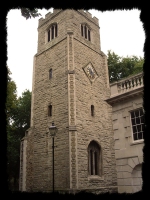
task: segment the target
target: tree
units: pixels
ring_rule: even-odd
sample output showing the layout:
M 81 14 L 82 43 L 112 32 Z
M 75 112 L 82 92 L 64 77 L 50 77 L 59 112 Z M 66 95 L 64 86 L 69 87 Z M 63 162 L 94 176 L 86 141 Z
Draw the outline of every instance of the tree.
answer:
M 115 81 L 120 79 L 121 70 L 121 66 L 119 64 L 121 60 L 121 57 L 120 57 L 116 54 L 114 52 L 108 51 L 107 58 L 108 64 L 109 76 L 110 82 Z
M 6 107 L 6 111 L 7 123 L 6 127 L 7 133 L 7 165 L 10 170 L 8 170 L 8 172 L 11 171 L 11 173 L 8 173 L 8 183 L 11 182 L 13 176 L 14 170 L 13 163 L 14 165 L 15 161 L 14 157 L 16 154 L 14 147 L 15 145 L 16 140 L 13 133 L 14 131 L 14 127 L 12 126 L 13 112 L 15 110 L 17 101 L 17 89 L 16 85 L 14 81 L 12 81 L 11 76 L 10 78 L 11 72 L 7 65 L 7 72 L 8 70 L 7 77 L 7 90 Z M 12 162 L 13 160 L 14 162 Z
M 18 190 L 19 182 L 18 183 L 19 177 L 20 157 L 20 141 L 23 137 L 25 133 L 25 132 L 30 126 L 30 119 L 31 99 L 31 93 L 28 89 L 23 92 L 21 97 L 17 98 L 17 88 L 15 82 L 11 79 L 10 75 L 11 73 L 8 67 L 7 66 L 8 72 L 7 95 L 6 102 L 7 125 L 7 169 L 8 181 L 9 189 L 14 190 Z
M 14 114 L 13 116 L 13 120 L 14 120 L 13 124 L 17 129 L 19 139 L 21 139 L 24 135 L 25 131 L 30 127 L 30 123 L 31 107 L 31 92 L 29 90 L 25 90 L 22 94 L 22 96 L 17 99 L 17 102 L 16 107 L 13 114 Z
M 39 13 L 38 14 L 38 9 L 32 9 L 32 10 L 28 8 L 21 8 L 21 12 L 22 16 L 26 18 L 27 19 L 31 18 L 32 17 L 34 18 L 40 16 L 42 15 Z
M 117 81 L 121 79 L 129 76 L 130 75 L 136 74 L 140 72 L 142 72 L 143 69 L 144 59 L 140 57 L 138 58 L 137 56 L 125 57 L 121 57 L 114 53 L 109 50 L 107 56 L 108 65 L 109 75 L 110 83 Z
M 7 92 L 6 107 L 7 123 L 9 126 L 9 121 L 11 120 L 12 116 L 12 110 L 15 109 L 16 105 L 17 97 L 17 89 L 16 85 L 14 81 L 13 82 L 10 76 L 11 74 L 10 68 L 9 70 L 8 66 L 6 66 L 7 68 L 8 73 L 7 78 Z

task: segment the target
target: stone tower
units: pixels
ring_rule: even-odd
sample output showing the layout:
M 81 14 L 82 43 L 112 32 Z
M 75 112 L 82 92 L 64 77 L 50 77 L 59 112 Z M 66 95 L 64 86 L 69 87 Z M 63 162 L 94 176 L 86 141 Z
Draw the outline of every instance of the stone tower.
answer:
M 107 63 L 107 59 L 100 46 L 99 24 L 98 19 L 94 17 L 88 12 L 81 10 L 58 10 L 54 9 L 53 13 L 49 13 L 44 18 L 39 19 L 38 34 L 38 46 L 37 53 L 34 57 L 32 98 L 31 119 L 31 127 L 26 133 L 21 143 L 21 147 L 20 190 L 33 191 L 51 191 L 53 182 L 52 175 L 52 139 L 48 131 L 48 127 L 54 122 L 58 130 L 55 139 L 54 165 L 55 169 L 55 190 L 60 191 L 78 191 L 82 190 L 102 192 L 117 191 L 117 182 L 113 134 L 111 114 L 111 106 L 106 103 L 105 99 L 109 99 L 110 93 Z

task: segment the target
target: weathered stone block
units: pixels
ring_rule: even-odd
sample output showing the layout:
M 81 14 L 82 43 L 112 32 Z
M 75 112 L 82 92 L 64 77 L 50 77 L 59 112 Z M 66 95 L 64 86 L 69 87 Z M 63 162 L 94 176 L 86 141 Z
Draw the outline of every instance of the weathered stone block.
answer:
M 125 157 L 124 159 L 117 159 L 116 162 L 117 166 L 123 165 L 127 165 L 128 161 Z
M 133 168 L 135 167 L 135 164 L 132 158 L 129 158 L 128 161 L 128 165 Z

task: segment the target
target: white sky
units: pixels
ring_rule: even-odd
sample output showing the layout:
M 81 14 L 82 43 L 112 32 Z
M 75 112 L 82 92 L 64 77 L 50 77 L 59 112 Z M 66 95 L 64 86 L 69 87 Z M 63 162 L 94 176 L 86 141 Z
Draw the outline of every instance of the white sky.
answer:
M 38 24 L 38 19 L 42 17 L 45 18 L 45 14 L 54 9 L 44 10 L 46 9 L 38 10 L 42 15 L 41 17 L 26 20 L 21 14 L 21 10 L 13 9 L 8 12 L 7 19 L 7 56 L 8 58 L 7 63 L 12 73 L 11 77 L 15 82 L 17 86 L 17 93 L 19 97 L 26 88 L 32 91 L 32 79 L 33 61 L 33 57 L 37 52 L 37 44 L 38 34 L 37 30 Z M 145 34 L 142 23 L 140 20 L 140 10 L 122 10 L 110 11 L 102 12 L 94 10 L 88 10 L 91 14 L 99 19 L 100 31 L 101 49 L 107 56 L 107 51 L 110 50 L 114 51 L 117 55 L 125 57 L 134 55 L 144 57 L 144 53 L 143 51 L 145 39 Z

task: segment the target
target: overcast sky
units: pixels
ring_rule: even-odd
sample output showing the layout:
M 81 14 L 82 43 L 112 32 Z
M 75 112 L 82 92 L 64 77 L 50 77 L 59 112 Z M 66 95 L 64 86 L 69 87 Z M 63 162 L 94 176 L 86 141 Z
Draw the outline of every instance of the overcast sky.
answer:
M 42 17 L 45 18 L 45 14 L 54 9 L 44 10 L 46 9 L 38 10 L 42 15 L 41 17 L 26 20 L 25 18 L 21 16 L 21 10 L 13 9 L 8 12 L 7 19 L 7 54 L 8 58 L 7 63 L 12 73 L 11 77 L 15 82 L 17 86 L 17 93 L 19 97 L 26 88 L 32 91 L 32 79 L 33 61 L 33 57 L 37 52 L 37 42 L 38 34 L 37 30 L 38 24 L 38 19 Z M 94 10 L 88 10 L 91 14 L 99 19 L 100 31 L 101 50 L 107 55 L 107 51 L 110 50 L 114 51 L 117 55 L 125 57 L 134 55 L 144 57 L 144 53 L 143 51 L 145 39 L 145 34 L 142 23 L 140 20 L 140 10 L 122 10 L 110 11 L 102 12 Z

